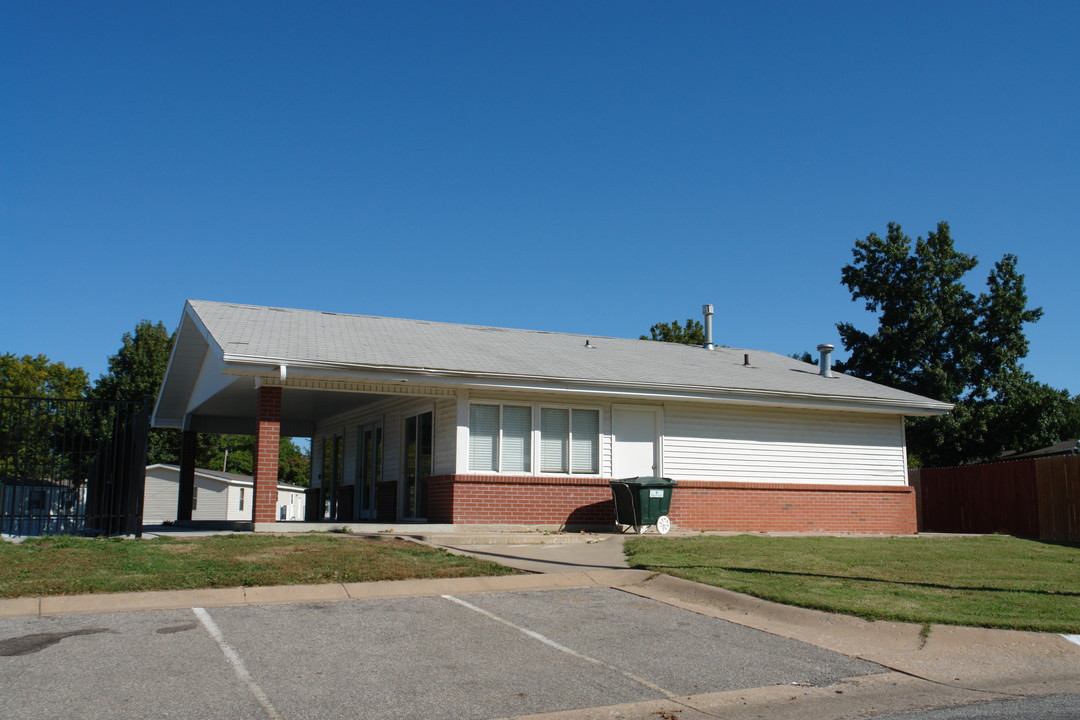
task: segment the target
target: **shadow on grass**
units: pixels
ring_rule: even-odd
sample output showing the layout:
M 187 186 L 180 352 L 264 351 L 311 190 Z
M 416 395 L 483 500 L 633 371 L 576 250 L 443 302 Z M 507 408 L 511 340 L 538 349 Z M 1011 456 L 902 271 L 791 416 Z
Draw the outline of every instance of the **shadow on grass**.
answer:
M 945 590 L 984 592 L 1017 593 L 1052 596 L 1071 597 L 1080 597 L 1080 592 L 1068 591 L 1007 588 L 979 586 L 965 586 L 936 583 L 896 580 L 877 578 L 765 569 L 732 567 L 716 565 L 665 565 L 640 563 L 642 564 L 631 564 L 631 568 L 655 571 L 686 569 L 720 570 L 740 573 L 840 580 L 918 587 Z

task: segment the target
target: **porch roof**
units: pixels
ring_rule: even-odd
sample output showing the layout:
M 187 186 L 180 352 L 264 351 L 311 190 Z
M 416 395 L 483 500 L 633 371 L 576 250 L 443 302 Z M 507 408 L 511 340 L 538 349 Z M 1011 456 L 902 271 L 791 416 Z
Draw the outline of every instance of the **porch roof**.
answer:
M 189 300 L 185 306 L 176 343 L 153 416 L 155 426 L 187 427 L 197 418 L 194 429 L 239 433 L 238 425 L 253 423 L 255 385 L 260 382 L 289 388 L 283 407 L 283 434 L 306 435 L 315 420 L 354 407 L 368 394 L 405 386 L 434 394 L 460 387 L 587 392 L 627 396 L 696 399 L 752 404 L 797 405 L 915 415 L 946 413 L 952 405 L 841 374 L 823 378 L 815 366 L 767 351 L 726 348 L 708 350 L 695 346 L 642 340 Z

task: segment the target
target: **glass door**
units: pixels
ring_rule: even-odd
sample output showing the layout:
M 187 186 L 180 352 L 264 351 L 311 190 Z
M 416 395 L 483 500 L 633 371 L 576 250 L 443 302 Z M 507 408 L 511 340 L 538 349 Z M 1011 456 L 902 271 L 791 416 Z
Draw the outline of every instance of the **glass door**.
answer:
M 360 430 L 357 468 L 358 518 L 372 520 L 376 518 L 376 501 L 377 485 L 382 479 L 383 428 L 381 421 L 365 424 Z
M 335 520 L 338 516 L 338 492 L 341 485 L 343 468 L 343 445 L 341 435 L 324 438 L 323 445 L 321 478 L 320 476 L 322 505 L 321 512 L 321 519 L 328 520 Z
M 404 468 L 401 505 L 402 509 L 401 516 L 403 520 L 422 520 L 427 518 L 427 478 L 431 476 L 433 469 L 433 412 L 426 412 L 405 418 L 404 423 L 404 453 L 403 464 Z

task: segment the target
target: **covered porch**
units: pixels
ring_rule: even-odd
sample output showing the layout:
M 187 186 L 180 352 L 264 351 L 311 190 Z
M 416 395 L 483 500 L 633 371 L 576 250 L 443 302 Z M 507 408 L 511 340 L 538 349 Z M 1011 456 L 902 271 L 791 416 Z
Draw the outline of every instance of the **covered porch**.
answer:
M 152 425 L 182 430 L 177 522 L 191 522 L 194 497 L 196 452 L 200 433 L 255 436 L 251 521 L 256 529 L 297 524 L 280 522 L 277 501 L 280 437 L 309 438 L 311 442 L 311 488 L 308 492 L 306 522 L 334 524 L 443 521 L 427 514 L 428 477 L 453 470 L 459 387 L 390 367 L 358 367 L 352 364 L 307 362 L 302 365 L 259 346 L 266 341 L 289 344 L 297 339 L 289 336 L 264 339 L 239 317 L 215 335 L 190 305 L 185 307 L 170 362 L 153 415 Z M 437 467 L 434 452 L 436 431 L 440 437 L 442 467 Z M 436 429 L 436 405 L 440 421 Z
M 298 531 L 361 523 L 374 527 L 365 531 L 389 530 L 388 524 L 439 522 L 437 517 L 428 518 L 428 480 L 434 473 L 434 411 L 414 413 L 391 432 L 386 433 L 387 407 L 418 402 L 433 404 L 439 399 L 456 406 L 455 391 L 444 388 L 424 389 L 402 383 L 381 385 L 288 376 L 285 366 L 279 366 L 276 379 L 246 374 L 234 376 L 218 375 L 215 392 L 192 392 L 193 405 L 173 421 L 182 427 L 177 522 L 188 523 L 192 520 L 195 480 L 195 457 L 200 433 L 245 434 L 255 436 L 254 483 L 251 519 L 255 530 Z M 277 503 L 280 437 L 308 438 L 311 442 L 311 486 L 307 494 L 307 513 L 303 522 L 281 520 Z M 154 422 L 164 426 L 167 408 L 160 400 Z M 366 418 L 364 423 L 335 418 Z M 394 462 L 385 462 L 388 451 L 395 456 Z M 394 446 L 388 448 L 386 435 L 390 435 Z M 385 472 L 386 465 L 391 466 L 392 476 Z

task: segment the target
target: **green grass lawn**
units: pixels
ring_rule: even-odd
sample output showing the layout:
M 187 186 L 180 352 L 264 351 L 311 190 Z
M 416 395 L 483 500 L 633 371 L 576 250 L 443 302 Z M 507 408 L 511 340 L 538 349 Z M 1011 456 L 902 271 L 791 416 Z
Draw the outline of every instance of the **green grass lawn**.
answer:
M 652 570 L 786 604 L 860 616 L 864 618 L 1071 633 L 1080 632 L 1080 544 L 1049 543 L 1003 536 L 964 538 L 923 538 L 767 537 L 744 535 L 628 540 L 626 548 L 631 566 Z
M 495 563 L 455 555 L 404 540 L 389 538 L 363 538 L 324 534 L 288 536 L 235 534 L 187 539 L 158 538 L 151 540 L 57 536 L 28 539 L 19 544 L 0 542 L 0 597 L 9 597 L 206 588 L 502 575 L 515 572 Z

